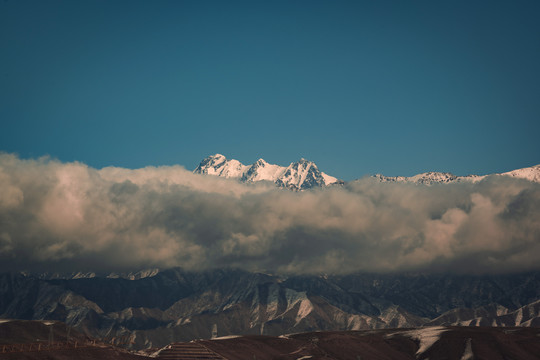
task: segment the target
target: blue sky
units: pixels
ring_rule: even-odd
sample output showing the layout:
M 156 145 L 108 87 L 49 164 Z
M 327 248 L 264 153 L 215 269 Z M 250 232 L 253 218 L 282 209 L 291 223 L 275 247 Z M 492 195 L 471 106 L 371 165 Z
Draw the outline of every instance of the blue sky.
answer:
M 147 166 L 180 164 L 191 170 L 206 156 L 217 152 L 249 164 L 261 157 L 272 163 L 285 165 L 302 157 L 315 161 L 323 171 L 349 181 L 367 174 L 410 175 L 426 171 L 449 171 L 459 175 L 501 172 L 540 163 L 540 1 L 128 1 L 4 1 L 0 2 L 0 150 L 31 158 L 49 155 L 64 161 L 80 161 L 97 168 L 111 165 L 132 168 Z

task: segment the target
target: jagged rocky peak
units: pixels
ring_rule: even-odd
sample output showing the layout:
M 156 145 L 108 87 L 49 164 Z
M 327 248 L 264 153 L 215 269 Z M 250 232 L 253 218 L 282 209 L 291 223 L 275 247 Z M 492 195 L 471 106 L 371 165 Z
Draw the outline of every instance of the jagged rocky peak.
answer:
M 226 161 L 226 157 L 220 154 L 216 154 L 207 157 L 201 161 L 197 168 L 193 171 L 196 173 L 207 174 L 213 170 L 215 171 L 218 168 Z
M 264 160 L 264 159 L 261 158 L 257 160 L 253 165 L 253 167 L 263 167 L 269 164 L 269 163 Z
M 302 158 L 298 162 L 294 162 L 286 167 L 268 163 L 263 158 L 259 159 L 251 165 L 244 165 L 238 161 L 233 159 L 229 160 L 224 156 L 220 154 L 215 154 L 204 159 L 194 171 L 194 173 L 212 175 L 230 178 L 237 178 L 243 182 L 271 181 L 280 187 L 296 190 L 301 190 L 338 184 L 343 184 L 343 181 L 339 180 L 320 171 L 314 162 Z
M 316 187 L 322 187 L 326 186 L 325 180 L 316 165 L 316 164 L 303 158 L 301 158 L 298 162 L 292 163 L 287 167 L 282 177 L 278 181 L 278 185 L 299 190 Z
M 194 171 L 194 173 L 213 175 L 221 176 L 228 178 L 234 178 L 241 177 L 244 172 L 245 172 L 247 167 L 238 161 L 233 159 L 229 160 L 223 155 L 219 154 L 215 154 L 208 157 L 204 159 Z
M 221 164 L 227 160 L 225 156 L 221 154 L 216 154 L 206 157 L 208 158 L 203 159 L 199 166 L 199 168 L 205 168 L 209 166 L 215 166 Z

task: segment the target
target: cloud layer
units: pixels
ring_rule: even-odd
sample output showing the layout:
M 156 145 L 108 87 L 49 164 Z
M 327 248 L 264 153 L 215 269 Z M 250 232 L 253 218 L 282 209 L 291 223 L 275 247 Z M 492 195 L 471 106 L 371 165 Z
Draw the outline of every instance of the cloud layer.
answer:
M 193 174 L 180 166 L 150 167 L 134 170 L 119 168 L 94 169 L 81 163 L 63 163 L 50 159 L 24 160 L 10 154 L 0 154 L 0 270 L 61 271 L 124 271 L 152 267 L 180 266 L 187 269 L 198 270 L 216 267 L 239 267 L 250 270 L 290 273 L 345 273 L 359 271 L 422 271 L 501 272 L 540 269 L 540 184 L 501 176 L 492 176 L 477 184 L 462 183 L 438 185 L 430 187 L 399 183 L 380 183 L 370 178 L 361 179 L 344 187 L 297 193 L 275 188 L 270 184 L 240 184 L 232 180 Z

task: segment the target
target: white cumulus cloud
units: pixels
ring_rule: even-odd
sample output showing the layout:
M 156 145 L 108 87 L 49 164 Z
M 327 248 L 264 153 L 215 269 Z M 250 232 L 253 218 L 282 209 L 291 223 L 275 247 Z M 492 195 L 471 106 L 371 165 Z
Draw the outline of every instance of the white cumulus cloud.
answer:
M 359 271 L 429 271 L 496 272 L 534 270 L 540 269 L 540 184 L 508 177 L 494 176 L 477 183 L 462 183 L 422 186 L 404 183 L 380 183 L 370 177 L 339 187 L 301 192 L 290 192 L 265 184 L 241 184 L 233 180 L 194 174 L 180 166 L 148 167 L 134 170 L 119 168 L 95 169 L 81 163 L 64 163 L 46 158 L 25 160 L 11 154 L 0 154 L 0 270 L 63 271 L 89 270 L 94 271 L 132 270 L 148 267 L 167 267 L 178 266 L 193 270 L 221 267 L 239 267 L 250 270 L 296 273 L 345 273 Z

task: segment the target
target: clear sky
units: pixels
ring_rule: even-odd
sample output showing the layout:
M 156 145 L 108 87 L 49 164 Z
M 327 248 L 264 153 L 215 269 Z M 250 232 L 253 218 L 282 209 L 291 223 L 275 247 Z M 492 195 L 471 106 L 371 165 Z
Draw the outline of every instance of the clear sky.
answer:
M 410 175 L 426 171 L 449 171 L 459 175 L 501 172 L 540 163 L 540 1 L 209 1 L 46 1 L 4 0 L 0 2 L 0 151 L 15 153 L 26 159 L 49 155 L 62 161 L 79 161 L 98 168 L 111 165 L 132 168 L 147 166 L 180 164 L 193 170 L 201 159 L 216 152 L 249 164 L 260 158 L 283 166 L 302 157 L 315 161 L 323 171 L 348 181 L 367 174 Z

